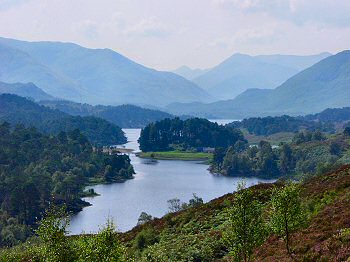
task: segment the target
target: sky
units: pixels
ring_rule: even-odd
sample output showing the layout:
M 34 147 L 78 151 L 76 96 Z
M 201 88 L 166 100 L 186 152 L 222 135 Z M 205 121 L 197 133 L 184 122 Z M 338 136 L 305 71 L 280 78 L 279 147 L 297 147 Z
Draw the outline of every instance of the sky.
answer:
M 263 54 L 314 54 L 326 51 L 333 53 L 350 48 L 350 0 L 0 0 L 0 36 L 31 41 L 52 41 L 73 42 L 91 48 L 110 48 L 141 64 L 160 70 L 173 70 L 180 66 L 185 65 L 195 68 L 208 68 L 214 66 L 235 53 L 243 53 L 252 55 Z

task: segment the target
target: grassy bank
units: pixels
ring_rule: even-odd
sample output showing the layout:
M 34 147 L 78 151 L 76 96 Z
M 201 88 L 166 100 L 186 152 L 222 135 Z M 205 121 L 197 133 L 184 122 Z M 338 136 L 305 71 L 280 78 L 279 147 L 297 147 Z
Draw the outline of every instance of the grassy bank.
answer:
M 194 161 L 198 160 L 202 161 L 211 160 L 212 158 L 212 154 L 208 153 L 198 152 L 193 152 L 173 151 L 168 151 L 164 152 L 141 152 L 136 155 L 142 158 L 146 158 L 162 160 L 181 160 Z
M 262 140 L 269 142 L 272 145 L 278 145 L 282 142 L 287 143 L 291 142 L 295 134 L 296 133 L 288 132 L 282 132 L 274 134 L 267 136 L 260 136 L 252 134 L 249 134 L 248 131 L 244 130 L 242 130 L 246 139 L 247 139 L 249 144 L 252 145 L 257 145 Z

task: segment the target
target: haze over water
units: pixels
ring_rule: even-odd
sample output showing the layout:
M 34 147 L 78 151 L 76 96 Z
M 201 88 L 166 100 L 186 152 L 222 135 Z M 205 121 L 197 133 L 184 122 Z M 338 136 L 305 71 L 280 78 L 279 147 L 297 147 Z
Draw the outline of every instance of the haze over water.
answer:
M 194 192 L 206 202 L 235 190 L 237 183 L 243 179 L 213 175 L 207 170 L 208 166 L 194 161 L 158 160 L 159 161 L 138 158 L 133 153 L 130 157 L 136 173 L 135 179 L 129 180 L 124 183 L 119 183 L 93 186 L 94 190 L 101 195 L 93 198 L 87 198 L 85 199 L 93 205 L 84 209 L 72 218 L 70 228 L 71 234 L 78 234 L 82 232 L 96 232 L 106 221 L 108 217 L 112 218 L 117 225 L 117 229 L 124 232 L 131 229 L 137 224 L 137 220 L 141 212 L 145 211 L 155 217 L 160 217 L 166 214 L 168 209 L 167 200 L 174 198 L 178 198 L 182 201 L 188 201 Z M 139 147 L 137 140 L 140 134 L 140 129 L 123 129 L 129 141 L 125 146 L 138 151 Z M 245 179 L 248 187 L 259 182 L 270 182 L 273 180 L 265 180 L 254 178 Z

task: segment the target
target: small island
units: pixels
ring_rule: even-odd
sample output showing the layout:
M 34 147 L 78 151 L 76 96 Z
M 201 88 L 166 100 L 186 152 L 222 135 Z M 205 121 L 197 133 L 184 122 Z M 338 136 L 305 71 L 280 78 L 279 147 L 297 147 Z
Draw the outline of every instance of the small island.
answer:
M 213 153 L 201 152 L 193 152 L 173 151 L 166 151 L 164 152 L 141 152 L 136 154 L 138 157 L 143 158 L 153 159 L 162 160 L 175 160 L 194 161 L 211 161 L 213 157 Z

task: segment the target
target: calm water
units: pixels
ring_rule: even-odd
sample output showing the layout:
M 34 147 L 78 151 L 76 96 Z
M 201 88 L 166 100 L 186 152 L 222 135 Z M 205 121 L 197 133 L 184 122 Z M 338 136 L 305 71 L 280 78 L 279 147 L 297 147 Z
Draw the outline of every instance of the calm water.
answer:
M 141 212 L 144 211 L 153 216 L 160 217 L 166 214 L 168 207 L 166 201 L 176 197 L 183 201 L 188 201 L 194 193 L 203 198 L 206 202 L 212 199 L 233 191 L 241 178 L 232 178 L 213 175 L 208 172 L 206 165 L 191 161 L 162 160 L 158 161 L 153 161 L 139 158 L 134 155 L 130 155 L 131 160 L 136 172 L 135 178 L 124 183 L 120 183 L 107 185 L 98 185 L 93 187 L 101 196 L 85 199 L 93 205 L 82 209 L 84 210 L 72 218 L 70 229 L 71 234 L 77 234 L 83 232 L 96 232 L 105 222 L 108 217 L 113 218 L 117 225 L 118 231 L 126 231 L 134 227 Z M 137 140 L 140 133 L 140 129 L 124 129 L 129 142 L 125 146 L 132 149 L 139 150 Z M 269 181 L 252 178 L 245 180 L 248 186 L 261 182 L 269 182 Z

